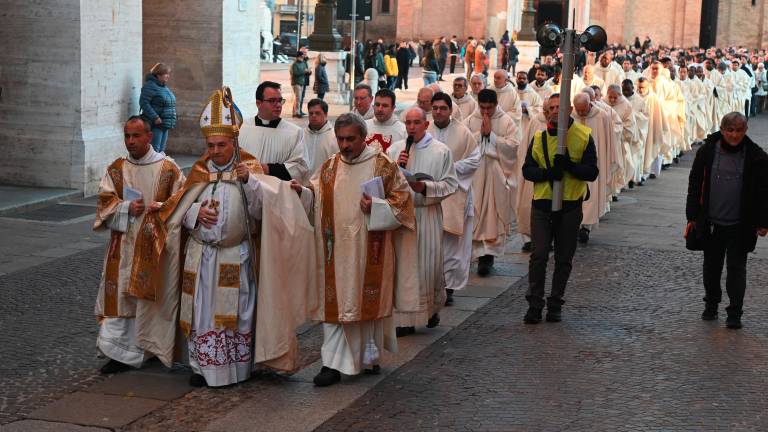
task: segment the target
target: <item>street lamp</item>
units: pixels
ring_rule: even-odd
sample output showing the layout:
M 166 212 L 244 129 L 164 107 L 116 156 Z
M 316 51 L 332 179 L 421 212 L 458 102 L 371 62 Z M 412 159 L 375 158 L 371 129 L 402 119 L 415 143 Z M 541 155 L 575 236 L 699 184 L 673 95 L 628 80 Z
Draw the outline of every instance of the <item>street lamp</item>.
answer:
M 565 154 L 568 125 L 568 118 L 570 111 L 570 104 L 571 82 L 573 77 L 576 51 L 581 47 L 593 52 L 600 51 L 605 47 L 607 40 L 607 34 L 602 27 L 595 25 L 589 26 L 584 32 L 579 35 L 572 29 L 561 30 L 555 23 L 550 23 L 541 27 L 537 32 L 536 37 L 538 42 L 542 47 L 549 48 L 559 47 L 563 58 L 560 85 L 560 96 L 558 122 L 558 139 L 557 154 Z M 552 205 L 552 212 L 562 210 L 563 185 L 562 181 L 556 180 L 553 182 Z

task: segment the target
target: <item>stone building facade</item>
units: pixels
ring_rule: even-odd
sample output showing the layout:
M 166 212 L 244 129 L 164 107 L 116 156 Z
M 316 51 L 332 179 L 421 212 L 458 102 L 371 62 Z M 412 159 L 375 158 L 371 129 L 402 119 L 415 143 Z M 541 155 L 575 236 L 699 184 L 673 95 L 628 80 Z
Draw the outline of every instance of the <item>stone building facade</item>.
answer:
M 715 45 L 720 46 L 768 47 L 768 17 L 766 13 L 766 0 L 534 0 L 530 2 L 537 13 L 535 21 L 539 25 L 547 21 L 553 21 L 563 26 L 573 25 L 576 29 L 583 29 L 592 23 L 605 27 L 610 43 L 629 43 L 637 36 L 642 40 L 647 34 L 655 43 L 679 46 Z M 499 38 L 505 29 L 519 31 L 522 11 L 528 7 L 529 0 L 397 0 L 397 39 L 429 39 L 442 35 L 457 34 L 461 39 L 470 36 Z
M 86 194 L 95 193 L 106 166 L 119 155 L 125 154 L 122 126 L 128 116 L 139 113 L 138 99 L 146 71 L 156 62 L 168 63 L 173 70 L 169 85 L 177 96 L 178 125 L 170 134 L 167 149 L 171 152 L 201 154 L 204 144 L 198 125 L 198 117 L 211 90 L 226 84 L 231 87 L 235 98 L 244 114 L 255 115 L 255 90 L 259 80 L 259 18 L 265 9 L 262 1 L 225 1 L 191 0 L 162 2 L 153 0 L 53 0 L 46 1 L 6 0 L 0 18 L 0 38 L 3 42 L 3 58 L 0 64 L 0 153 L 0 183 L 20 185 L 79 189 Z

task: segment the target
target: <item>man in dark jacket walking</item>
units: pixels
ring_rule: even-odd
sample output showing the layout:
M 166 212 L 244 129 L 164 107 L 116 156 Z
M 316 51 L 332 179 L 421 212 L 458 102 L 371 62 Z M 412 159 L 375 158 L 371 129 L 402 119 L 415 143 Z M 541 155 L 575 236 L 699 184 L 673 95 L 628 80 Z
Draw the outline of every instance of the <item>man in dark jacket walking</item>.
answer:
M 740 112 L 731 112 L 722 118 L 719 132 L 709 135 L 697 153 L 690 173 L 686 206 L 686 217 L 688 221 L 686 236 L 695 236 L 703 246 L 704 254 L 703 274 L 705 310 L 702 314 L 702 320 L 716 320 L 718 316 L 718 306 L 722 295 L 720 283 L 724 260 L 727 266 L 726 290 L 730 301 L 727 311 L 726 327 L 736 329 L 741 328 L 742 307 L 746 284 L 746 268 L 747 254 L 755 249 L 757 236 L 765 236 L 768 231 L 768 155 L 747 136 L 747 118 Z
M 398 68 L 398 75 L 395 87 L 399 89 L 403 89 L 408 90 L 408 77 L 411 59 L 411 54 L 406 42 L 402 41 L 396 53 L 396 57 Z

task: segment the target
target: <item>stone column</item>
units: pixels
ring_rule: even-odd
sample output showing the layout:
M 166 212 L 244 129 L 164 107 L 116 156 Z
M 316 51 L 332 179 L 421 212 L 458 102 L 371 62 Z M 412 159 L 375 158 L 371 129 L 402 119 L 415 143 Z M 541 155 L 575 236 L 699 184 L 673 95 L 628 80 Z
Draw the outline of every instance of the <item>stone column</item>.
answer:
M 333 52 L 341 49 L 341 37 L 336 29 L 336 0 L 318 0 L 315 9 L 315 15 L 314 32 L 309 36 L 308 40 L 310 49 L 316 51 Z
M 521 21 L 521 27 L 516 45 L 520 52 L 517 70 L 528 70 L 533 64 L 535 60 L 539 55 L 539 45 L 536 40 L 535 17 L 536 11 L 533 6 L 533 0 L 523 0 L 522 16 Z
M 145 72 L 158 61 L 168 64 L 173 68 L 169 85 L 177 97 L 177 127 L 169 132 L 168 153 L 203 154 L 205 144 L 199 129 L 199 117 L 207 98 L 214 89 L 227 85 L 232 89 L 234 99 L 244 116 L 256 116 L 255 93 L 260 77 L 260 31 L 262 20 L 260 5 L 253 2 L 194 0 L 186 0 L 182 2 L 164 2 L 145 0 L 143 14 L 144 19 L 143 32 L 144 43 L 143 60 Z
M 122 126 L 127 116 L 138 113 L 138 99 L 141 83 L 141 0 L 126 0 L 107 2 L 92 0 L 54 0 L 43 2 L 12 0 L 0 15 L 0 40 L 4 41 L 3 63 L 0 69 L 0 146 L 4 157 L 0 159 L 0 182 L 20 185 L 79 189 L 86 194 L 95 193 L 106 166 L 118 156 L 125 154 Z

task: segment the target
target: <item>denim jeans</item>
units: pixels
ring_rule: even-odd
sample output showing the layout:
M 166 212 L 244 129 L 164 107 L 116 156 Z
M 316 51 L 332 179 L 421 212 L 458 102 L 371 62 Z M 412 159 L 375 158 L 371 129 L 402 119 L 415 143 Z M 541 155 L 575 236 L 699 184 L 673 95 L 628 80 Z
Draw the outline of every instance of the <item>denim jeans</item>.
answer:
M 423 76 L 424 86 L 427 86 L 433 83 L 437 82 L 437 73 L 433 71 L 424 71 L 422 72 Z
M 161 153 L 165 151 L 166 146 L 168 137 L 169 129 L 166 129 L 160 126 L 154 126 L 151 130 L 153 135 L 151 144 L 153 148 L 156 152 Z

